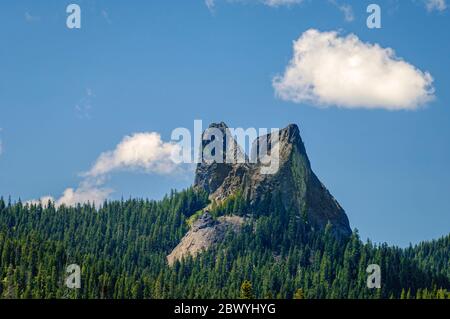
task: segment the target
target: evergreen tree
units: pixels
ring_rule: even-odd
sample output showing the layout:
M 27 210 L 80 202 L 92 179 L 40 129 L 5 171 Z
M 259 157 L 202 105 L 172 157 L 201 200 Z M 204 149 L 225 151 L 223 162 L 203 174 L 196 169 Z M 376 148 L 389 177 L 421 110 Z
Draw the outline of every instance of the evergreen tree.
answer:
M 240 291 L 240 298 L 243 299 L 254 299 L 253 291 L 251 282 L 247 280 L 246 280 L 242 283 Z
M 331 223 L 323 230 L 317 229 L 297 211 L 283 208 L 279 193 L 268 196 L 260 203 L 249 203 L 238 193 L 212 206 L 206 193 L 191 188 L 181 192 L 174 191 L 160 201 L 137 199 L 106 202 L 98 208 L 91 204 L 56 207 L 52 202 L 36 204 L 10 203 L 0 198 L 0 298 L 11 298 L 238 298 L 242 297 L 261 298 L 392 298 L 442 299 L 450 297 L 450 236 L 403 249 L 361 241 L 356 230 L 350 238 L 335 237 Z M 189 224 L 197 218 L 207 206 L 214 218 L 233 214 L 247 217 L 240 232 L 227 232 L 224 240 L 194 258 L 189 257 L 169 267 L 166 257 L 178 244 L 189 228 Z M 65 285 L 66 267 L 71 264 L 81 265 L 82 289 L 70 290 Z M 382 272 L 382 288 L 371 290 L 366 287 L 367 278 L 366 267 L 374 263 L 380 265 Z
M 301 288 L 297 289 L 294 295 L 294 299 L 305 299 L 305 295 L 303 290 L 304 289 Z

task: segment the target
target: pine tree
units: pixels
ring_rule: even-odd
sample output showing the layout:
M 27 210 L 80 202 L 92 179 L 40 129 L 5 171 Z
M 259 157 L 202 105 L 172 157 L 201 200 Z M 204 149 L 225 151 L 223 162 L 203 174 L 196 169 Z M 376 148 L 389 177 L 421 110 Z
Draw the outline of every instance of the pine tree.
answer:
M 304 289 L 301 288 L 297 289 L 294 295 L 294 299 L 305 299 L 305 295 L 303 290 Z
M 246 280 L 242 283 L 240 291 L 240 298 L 243 299 L 254 299 L 253 291 L 251 282 L 247 280 Z
M 450 277 L 449 262 L 450 236 L 404 249 L 362 242 L 356 232 L 349 238 L 334 237 L 331 223 L 324 230 L 314 229 L 300 218 L 301 212 L 284 208 L 280 201 L 280 196 L 268 196 L 264 201 L 253 206 L 238 194 L 216 204 L 217 209 L 215 217 L 231 213 L 252 212 L 239 232 L 230 232 L 213 248 L 169 266 L 166 257 L 180 241 L 189 229 L 188 219 L 209 206 L 208 196 L 191 189 L 181 192 L 173 192 L 160 201 L 134 199 L 106 202 L 99 208 L 89 204 L 70 207 L 58 206 L 51 202 L 47 204 L 13 204 L 0 199 L 0 298 L 253 298 L 257 297 L 280 298 L 352 298 L 449 298 Z M 64 284 L 66 265 L 78 262 L 82 263 L 82 289 L 68 291 Z M 383 271 L 383 288 L 375 291 L 366 289 L 366 266 L 373 263 L 379 264 Z M 242 283 L 242 278 L 253 278 L 254 286 L 249 281 Z
M 401 296 L 400 299 L 405 300 L 403 299 L 407 299 L 405 289 L 403 288 L 401 292 Z

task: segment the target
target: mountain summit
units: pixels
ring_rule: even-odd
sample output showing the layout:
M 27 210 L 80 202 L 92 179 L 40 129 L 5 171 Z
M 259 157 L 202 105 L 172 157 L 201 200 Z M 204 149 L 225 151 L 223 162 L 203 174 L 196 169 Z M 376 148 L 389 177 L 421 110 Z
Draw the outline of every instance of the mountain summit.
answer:
M 249 161 L 243 150 L 239 147 L 230 130 L 225 123 L 212 123 L 209 128 L 219 130 L 223 138 L 223 144 L 219 142 L 206 130 L 202 138 L 202 147 L 204 151 L 214 141 L 223 147 L 217 155 L 220 161 L 204 161 L 197 166 L 195 177 L 194 188 L 207 192 L 211 201 L 215 203 L 220 203 L 239 194 L 243 197 L 250 210 L 257 209 L 276 197 L 286 211 L 292 211 L 305 221 L 314 229 L 324 229 L 329 223 L 335 236 L 349 236 L 351 232 L 349 221 L 343 209 L 313 172 L 297 125 L 292 124 L 279 131 L 258 137 L 253 143 L 250 154 L 250 159 L 255 158 L 261 148 L 266 148 L 266 153 L 271 155 L 273 151 L 278 151 L 277 163 L 278 169 L 272 174 L 262 174 L 262 167 L 268 164 L 259 160 Z M 191 229 L 181 242 L 168 257 L 170 263 L 189 254 L 194 256 L 201 251 L 224 238 L 224 233 L 230 220 L 219 218 L 213 226 L 203 225 L 204 221 L 200 218 L 198 222 L 194 223 Z M 232 229 L 237 232 L 248 216 L 244 216 L 240 221 L 234 221 Z M 227 153 L 233 156 L 231 161 L 226 160 Z M 202 232 L 198 231 L 198 224 L 202 225 Z M 272 139 L 272 134 L 278 134 L 277 139 Z M 203 233 L 207 233 L 209 238 L 203 238 Z M 239 158 L 244 161 L 235 161 Z M 224 212 L 231 215 L 233 212 Z M 205 208 L 205 214 L 209 214 Z
M 242 192 L 251 205 L 257 205 L 269 196 L 274 197 L 280 194 L 283 205 L 287 209 L 293 209 L 306 216 L 309 222 L 317 228 L 324 228 L 330 222 L 335 232 L 342 235 L 352 234 L 348 219 L 343 209 L 313 172 L 297 124 L 292 124 L 277 132 L 279 136 L 278 145 L 268 145 L 269 150 L 279 147 L 279 168 L 275 174 L 261 174 L 261 163 L 202 163 L 197 165 L 194 186 L 202 189 L 209 193 L 212 200 L 223 200 L 238 191 Z M 258 137 L 253 143 L 250 157 L 254 157 L 259 147 L 266 145 L 267 141 L 271 141 L 271 134 Z M 210 125 L 210 127 L 219 128 L 225 135 L 229 135 L 229 128 L 223 123 Z M 229 145 L 225 145 L 223 149 L 227 149 Z M 237 142 L 231 138 L 234 143 Z

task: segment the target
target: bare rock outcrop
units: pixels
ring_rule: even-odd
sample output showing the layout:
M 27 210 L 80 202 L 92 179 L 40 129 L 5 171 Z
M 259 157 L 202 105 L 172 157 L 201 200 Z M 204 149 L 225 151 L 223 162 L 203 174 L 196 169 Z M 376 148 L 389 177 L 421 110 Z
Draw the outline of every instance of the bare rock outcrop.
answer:
M 176 261 L 189 256 L 195 257 L 199 253 L 208 249 L 217 243 L 223 240 L 227 231 L 231 231 L 238 232 L 242 226 L 245 220 L 244 218 L 237 216 L 222 216 L 215 220 L 212 217 L 208 212 L 205 212 L 192 226 L 188 233 L 183 237 L 181 241 L 167 257 L 168 264 L 171 265 Z

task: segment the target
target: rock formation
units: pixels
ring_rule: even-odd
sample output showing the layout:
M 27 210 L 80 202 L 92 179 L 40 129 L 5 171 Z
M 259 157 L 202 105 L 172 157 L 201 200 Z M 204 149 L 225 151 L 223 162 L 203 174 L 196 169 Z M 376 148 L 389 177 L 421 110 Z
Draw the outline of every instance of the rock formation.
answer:
M 285 209 L 294 209 L 301 213 L 305 213 L 311 223 L 318 228 L 324 228 L 329 221 L 337 234 L 350 235 L 351 231 L 348 219 L 343 209 L 320 181 L 311 169 L 311 165 L 297 125 L 293 124 L 279 131 L 279 138 L 278 145 L 270 145 L 269 150 L 279 147 L 279 170 L 274 174 L 261 174 L 261 163 L 240 163 L 234 164 L 224 163 L 198 164 L 194 185 L 207 191 L 212 199 L 221 200 L 241 189 L 251 204 L 257 204 L 270 194 L 274 196 L 280 193 Z M 253 142 L 252 151 L 252 158 L 257 149 L 271 140 L 271 134 L 265 136 L 261 136 Z M 220 127 L 226 135 L 228 130 L 224 123 L 211 125 L 211 127 Z
M 190 255 L 194 257 L 199 253 L 209 248 L 215 244 L 222 241 L 224 239 L 226 232 L 230 230 L 235 232 L 239 231 L 244 222 L 244 218 L 236 216 L 222 216 L 215 220 L 212 217 L 208 212 L 205 212 L 192 226 L 188 232 L 167 258 L 169 265 L 172 265 L 176 260 L 180 260 L 184 257 Z
M 297 211 L 300 216 L 305 216 L 310 224 L 316 229 L 324 229 L 327 224 L 331 224 L 333 232 L 338 236 L 347 236 L 351 234 L 351 230 L 348 219 L 343 209 L 313 172 L 297 125 L 293 124 L 277 132 L 258 137 L 253 143 L 250 158 L 254 159 L 260 148 L 267 146 L 267 154 L 279 150 L 278 169 L 274 174 L 263 174 L 261 168 L 265 165 L 258 160 L 254 161 L 249 161 L 232 136 L 228 128 L 224 123 L 210 125 L 210 128 L 221 130 L 223 137 L 223 151 L 216 155 L 224 161 L 203 162 L 197 165 L 194 186 L 209 193 L 211 200 L 221 201 L 240 191 L 253 208 L 269 197 L 279 196 L 285 208 Z M 207 213 L 196 222 L 181 242 L 168 257 L 169 263 L 188 254 L 195 256 L 198 252 L 209 248 L 216 242 L 222 240 L 226 229 L 229 225 L 223 217 L 221 221 L 214 221 Z M 204 150 L 214 138 L 204 133 L 202 146 Z M 246 162 L 226 161 L 226 155 L 231 153 L 234 159 L 244 157 Z M 243 220 L 234 223 L 233 231 L 238 231 Z M 272 134 L 279 134 L 277 139 L 272 140 Z

